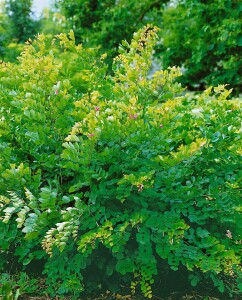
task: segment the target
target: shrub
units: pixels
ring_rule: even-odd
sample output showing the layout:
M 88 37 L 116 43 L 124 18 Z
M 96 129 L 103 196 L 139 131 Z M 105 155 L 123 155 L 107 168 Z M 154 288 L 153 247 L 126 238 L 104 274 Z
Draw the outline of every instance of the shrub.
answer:
M 1 64 L 0 95 L 2 117 L 0 125 L 1 143 L 0 214 L 1 266 L 4 270 L 10 254 L 17 257 L 21 270 L 41 259 L 44 263 L 43 271 L 50 295 L 71 293 L 74 298 L 82 292 L 84 276 L 88 266 L 96 265 L 102 269 L 102 276 L 108 279 L 114 274 L 119 273 L 125 278 L 130 278 L 132 291 L 139 285 L 145 297 L 152 298 L 152 287 L 162 260 L 166 261 L 172 270 L 178 270 L 183 264 L 191 273 L 191 281 L 194 286 L 198 280 L 194 272 L 198 270 L 209 275 L 221 292 L 228 288 L 231 294 L 237 291 L 234 281 L 228 286 L 221 279 L 224 275 L 236 279 L 239 273 L 241 241 L 240 206 L 240 189 L 241 171 L 239 167 L 241 148 L 239 138 L 240 130 L 240 108 L 238 99 L 226 100 L 231 91 L 222 86 L 207 89 L 202 95 L 181 95 L 182 88 L 174 80 L 181 72 L 175 67 L 149 75 L 153 50 L 157 37 L 157 29 L 148 26 L 134 34 L 131 44 L 124 42 L 113 64 L 114 76 L 108 75 L 104 54 L 99 59 L 95 50 L 76 46 L 73 32 L 58 35 L 52 44 L 41 34 L 35 42 L 26 46 L 17 65 L 9 63 Z M 107 258 L 104 264 L 103 258 L 104 252 Z
M 35 279 L 30 279 L 27 275 L 26 273 L 21 272 L 19 275 L 11 276 L 7 273 L 2 273 L 0 279 L 0 294 L 3 298 L 4 299 L 11 300 L 15 300 L 19 299 L 19 297 L 24 295 L 25 294 L 30 294 L 34 292 L 36 292 L 37 286 L 36 287 L 37 280 Z

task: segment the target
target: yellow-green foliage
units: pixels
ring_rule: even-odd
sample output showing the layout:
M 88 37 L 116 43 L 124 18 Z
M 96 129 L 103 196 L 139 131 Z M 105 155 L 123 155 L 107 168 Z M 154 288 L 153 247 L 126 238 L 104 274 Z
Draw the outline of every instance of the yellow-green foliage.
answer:
M 241 111 L 239 99 L 226 100 L 230 92 L 223 86 L 209 89 L 200 95 L 182 95 L 182 87 L 174 82 L 180 71 L 175 67 L 149 75 L 153 50 L 157 37 L 157 28 L 148 26 L 136 33 L 130 44 L 124 43 L 119 56 L 115 58 L 113 66 L 114 76 L 108 75 L 104 56 L 98 57 L 94 49 L 87 49 L 81 45 L 76 46 L 74 33 L 57 35 L 52 43 L 43 35 L 39 35 L 36 41 L 26 46 L 17 65 L 8 63 L 0 64 L 0 101 L 1 111 L 0 136 L 1 140 L 0 169 L 0 224 L 1 256 L 6 257 L 10 248 L 14 250 L 21 267 L 42 259 L 44 263 L 43 271 L 50 295 L 70 293 L 76 298 L 89 281 L 83 276 L 89 265 L 101 268 L 101 276 L 94 279 L 96 285 L 118 273 L 125 277 L 131 274 L 131 287 L 134 292 L 138 285 L 146 297 L 152 298 L 152 285 L 162 271 L 164 263 L 173 270 L 177 270 L 183 265 L 191 274 L 191 282 L 194 286 L 199 280 L 196 271 L 212 279 L 221 292 L 232 288 L 234 295 L 240 286 L 236 287 L 241 257 L 240 188 L 241 181 L 240 158 Z M 229 286 L 222 280 L 224 275 L 232 278 Z M 0 267 L 5 270 L 7 265 L 1 262 Z

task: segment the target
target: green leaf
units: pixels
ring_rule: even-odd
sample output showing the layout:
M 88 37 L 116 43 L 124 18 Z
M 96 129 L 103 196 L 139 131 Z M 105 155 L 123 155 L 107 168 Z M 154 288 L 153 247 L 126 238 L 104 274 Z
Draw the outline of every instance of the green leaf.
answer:
M 4 285 L 3 283 L 2 290 L 3 296 L 3 300 L 14 300 L 13 295 L 12 287 L 11 287 L 10 283 L 5 283 Z

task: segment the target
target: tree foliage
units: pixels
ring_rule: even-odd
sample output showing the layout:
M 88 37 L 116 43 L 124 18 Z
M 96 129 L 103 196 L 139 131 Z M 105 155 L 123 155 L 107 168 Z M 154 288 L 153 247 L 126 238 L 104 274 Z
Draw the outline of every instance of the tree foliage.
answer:
M 164 67 L 172 65 L 183 65 L 186 70 L 182 79 L 183 83 L 191 87 L 223 84 L 228 84 L 236 90 L 241 92 L 242 64 L 241 60 L 242 40 L 242 18 L 241 20 L 242 5 L 240 1 L 229 0 L 203 1 L 185 0 L 187 1 L 178 1 L 176 5 L 167 7 L 163 14 L 162 35 L 162 40 L 163 50 L 161 50 L 161 54 Z
M 40 30 L 40 21 L 35 19 L 32 10 L 32 0 L 24 1 L 26 0 L 6 0 L 1 4 L 0 25 L 0 59 L 7 61 L 15 61 L 20 54 L 23 49 L 23 45 L 29 38 L 33 38 L 36 33 Z
M 0 56 L 1 58 L 2 54 L 4 51 L 6 40 L 7 31 L 6 28 L 7 27 L 6 20 L 6 16 L 2 13 L 0 11 Z M 1 10 L 1 5 L 0 8 Z
M 33 37 L 38 31 L 38 22 L 33 19 L 32 4 L 33 0 L 6 0 L 5 3 L 5 7 L 7 15 L 9 19 L 10 31 L 10 38 L 12 39 L 16 39 L 17 42 L 24 42 Z
M 151 58 L 157 38 L 157 29 L 148 26 L 134 34 L 131 43 L 123 42 L 120 55 L 115 58 L 113 64 L 113 76 L 107 74 L 105 55 L 98 57 L 95 51 L 76 44 L 73 32 L 58 35 L 52 43 L 43 35 L 39 35 L 35 42 L 26 46 L 19 60 L 20 64 L 3 63 L 0 67 L 0 103 L 2 117 L 0 121 L 1 150 L 0 155 L 0 230 L 1 250 L 0 269 L 6 270 L 9 257 L 17 257 L 20 270 L 42 259 L 45 281 L 49 295 L 72 293 L 73 299 L 81 293 L 87 283 L 84 272 L 90 267 L 95 266 L 102 270 L 102 276 L 108 282 L 116 273 L 129 280 L 133 293 L 139 286 L 146 297 L 152 298 L 152 286 L 164 261 L 173 270 L 177 270 L 182 266 L 191 272 L 191 282 L 194 286 L 199 280 L 195 272 L 199 270 L 211 278 L 220 291 L 235 295 L 239 287 L 235 282 L 239 276 L 241 260 L 241 207 L 240 198 L 241 170 L 239 166 L 241 151 L 240 135 L 241 131 L 241 115 L 239 99 L 226 100 L 231 91 L 222 86 L 208 89 L 200 95 L 181 95 L 181 86 L 174 82 L 180 71 L 174 67 L 150 74 Z M 231 278 L 229 286 L 224 276 Z M 95 286 L 100 283 L 96 279 Z
M 66 17 L 69 25 L 74 31 L 78 42 L 83 42 L 92 46 L 100 46 L 104 52 L 108 52 L 112 57 L 118 54 L 118 47 L 122 40 L 130 40 L 133 33 L 143 26 L 144 24 L 151 23 L 156 24 L 160 22 L 161 14 L 160 10 L 167 1 L 168 0 L 145 0 L 141 1 L 131 0 L 80 0 L 76 1 L 72 0 L 56 0 L 57 5 Z

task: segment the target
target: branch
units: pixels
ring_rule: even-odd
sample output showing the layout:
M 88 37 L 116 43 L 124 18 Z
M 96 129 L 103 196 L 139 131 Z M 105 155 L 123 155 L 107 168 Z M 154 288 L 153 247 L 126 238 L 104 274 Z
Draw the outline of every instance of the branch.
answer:
M 159 8 L 162 6 L 160 5 L 164 3 L 161 1 L 157 1 L 152 3 L 142 12 L 142 13 L 138 19 L 138 20 L 140 23 L 143 19 L 146 13 L 150 10 L 156 7 Z

